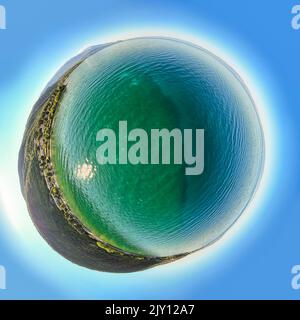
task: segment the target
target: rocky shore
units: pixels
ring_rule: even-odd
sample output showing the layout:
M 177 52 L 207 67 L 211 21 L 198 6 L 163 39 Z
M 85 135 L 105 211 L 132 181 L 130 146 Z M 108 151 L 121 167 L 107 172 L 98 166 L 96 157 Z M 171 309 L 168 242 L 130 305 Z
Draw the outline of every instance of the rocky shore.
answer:
M 57 207 L 63 214 L 66 220 L 81 234 L 86 233 L 91 239 L 95 240 L 98 246 L 110 253 L 115 253 L 123 255 L 128 254 L 136 257 L 140 259 L 145 257 L 126 253 L 106 243 L 94 235 L 86 228 L 82 224 L 72 211 L 63 196 L 55 175 L 54 167 L 51 161 L 51 141 L 52 127 L 55 113 L 58 109 L 59 103 L 66 88 L 65 81 L 67 77 L 65 77 L 58 83 L 56 88 L 46 102 L 42 111 L 40 120 L 38 122 L 38 126 L 35 139 L 35 144 L 39 166 L 41 173 L 44 178 L 50 194 Z

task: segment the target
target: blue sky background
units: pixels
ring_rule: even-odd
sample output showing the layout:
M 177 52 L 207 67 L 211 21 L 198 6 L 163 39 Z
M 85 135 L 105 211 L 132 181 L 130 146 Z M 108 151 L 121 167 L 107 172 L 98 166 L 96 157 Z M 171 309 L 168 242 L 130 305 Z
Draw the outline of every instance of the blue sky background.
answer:
M 144 1 L 132 0 L 79 0 L 75 2 L 57 0 L 37 1 L 0 0 L 7 10 L 7 30 L 0 30 L 0 152 L 0 265 L 5 266 L 7 273 L 7 290 L 0 290 L 0 299 L 17 298 L 48 298 L 135 299 L 224 299 L 267 298 L 300 299 L 300 292 L 291 288 L 291 267 L 300 263 L 300 206 L 299 143 L 300 101 L 299 97 L 300 43 L 300 32 L 291 28 L 291 8 L 297 1 L 265 1 L 211 0 L 207 1 L 185 0 Z M 17 155 L 26 121 L 32 105 L 47 82 L 58 68 L 84 46 L 117 38 L 125 34 L 137 35 L 144 30 L 153 35 L 174 33 L 185 40 L 185 35 L 212 44 L 238 65 L 254 84 L 254 90 L 262 98 L 259 110 L 268 128 L 269 158 L 267 165 L 268 179 L 259 195 L 260 199 L 245 215 L 230 234 L 213 246 L 179 262 L 138 273 L 120 275 L 91 271 L 72 264 L 53 251 L 38 234 L 31 222 L 19 189 L 17 170 Z

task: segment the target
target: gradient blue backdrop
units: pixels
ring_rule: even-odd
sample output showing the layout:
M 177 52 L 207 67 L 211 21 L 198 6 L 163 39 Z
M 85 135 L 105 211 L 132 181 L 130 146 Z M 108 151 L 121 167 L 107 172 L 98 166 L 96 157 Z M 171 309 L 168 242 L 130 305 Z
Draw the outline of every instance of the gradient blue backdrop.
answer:
M 300 257 L 299 146 L 300 100 L 299 96 L 300 44 L 300 31 L 291 29 L 291 9 L 296 1 L 262 1 L 214 0 L 204 1 L 156 0 L 142 1 L 134 0 L 36 1 L 0 0 L 7 10 L 7 30 L 0 30 L 0 141 L 1 151 L 0 181 L 2 193 L 0 208 L 0 264 L 7 269 L 7 290 L 0 290 L 0 299 L 17 298 L 66 298 L 133 299 L 154 298 L 178 299 L 285 298 L 300 299 L 300 292 L 291 288 L 291 267 L 300 263 Z M 276 150 L 272 180 L 262 202 L 246 227 L 215 251 L 196 255 L 179 263 L 133 274 L 118 275 L 93 272 L 72 264 L 50 249 L 31 224 L 18 187 L 17 172 L 17 153 L 27 117 L 32 104 L 51 75 L 63 62 L 92 40 L 114 33 L 143 29 L 174 30 L 198 37 L 205 36 L 218 46 L 225 47 L 239 57 L 256 80 L 259 87 L 267 96 L 267 114 L 271 114 Z

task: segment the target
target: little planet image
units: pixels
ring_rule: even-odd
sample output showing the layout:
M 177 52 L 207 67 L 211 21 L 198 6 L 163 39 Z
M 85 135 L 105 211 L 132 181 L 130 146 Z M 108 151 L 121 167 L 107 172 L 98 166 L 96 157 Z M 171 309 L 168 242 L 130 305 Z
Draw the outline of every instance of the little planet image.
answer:
M 254 101 L 246 85 L 235 70 L 215 54 L 195 44 L 178 39 L 159 37 L 145 37 L 123 40 L 89 47 L 68 61 L 56 74 L 41 94 L 28 119 L 20 151 L 18 165 L 21 189 L 34 225 L 51 247 L 67 259 L 83 267 L 106 272 L 134 272 L 172 262 L 213 244 L 235 223 L 253 198 L 259 185 L 264 166 L 265 147 L 263 130 Z

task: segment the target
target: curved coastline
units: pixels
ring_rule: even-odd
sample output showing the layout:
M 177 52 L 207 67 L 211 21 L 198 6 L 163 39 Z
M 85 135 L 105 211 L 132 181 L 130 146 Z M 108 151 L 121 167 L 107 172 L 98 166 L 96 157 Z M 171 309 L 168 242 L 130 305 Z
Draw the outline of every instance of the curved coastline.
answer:
M 31 216 L 39 231 L 52 247 L 68 259 L 83 266 L 101 271 L 118 272 L 127 272 L 138 271 L 179 259 L 202 248 L 184 254 L 164 257 L 145 256 L 124 251 L 101 239 L 101 234 L 96 236 L 86 227 L 72 211 L 65 198 L 55 175 L 55 168 L 51 158 L 51 138 L 53 122 L 56 113 L 59 108 L 62 97 L 68 85 L 68 79 L 72 72 L 87 58 L 102 49 L 115 43 L 97 46 L 87 49 L 88 52 L 84 58 L 84 52 L 73 58 L 63 66 L 49 83 L 33 110 L 29 119 L 19 157 L 19 168 L 22 191 L 27 203 Z M 41 199 L 45 203 L 38 209 L 39 199 L 34 199 L 34 192 L 42 193 L 42 189 L 49 199 Z M 59 234 L 60 230 L 71 235 L 63 245 Z M 46 210 L 44 204 L 52 204 L 54 208 L 49 209 L 52 213 L 48 215 L 48 207 Z M 223 236 L 227 229 L 216 239 L 207 245 L 211 245 Z M 76 251 L 71 252 L 77 244 L 80 248 Z M 108 262 L 99 261 L 103 258 L 102 254 Z M 64 227 L 59 226 L 63 219 Z M 256 190 L 255 189 L 249 202 L 251 201 Z M 84 238 L 84 245 L 79 244 Z M 53 227 L 58 228 L 53 233 Z M 76 239 L 80 234 L 81 240 Z M 59 214 L 59 219 L 55 214 Z M 89 252 L 90 248 L 94 252 Z M 36 181 L 42 178 L 42 181 Z M 50 223 L 50 227 L 46 224 Z M 177 41 L 181 40 L 171 39 Z

